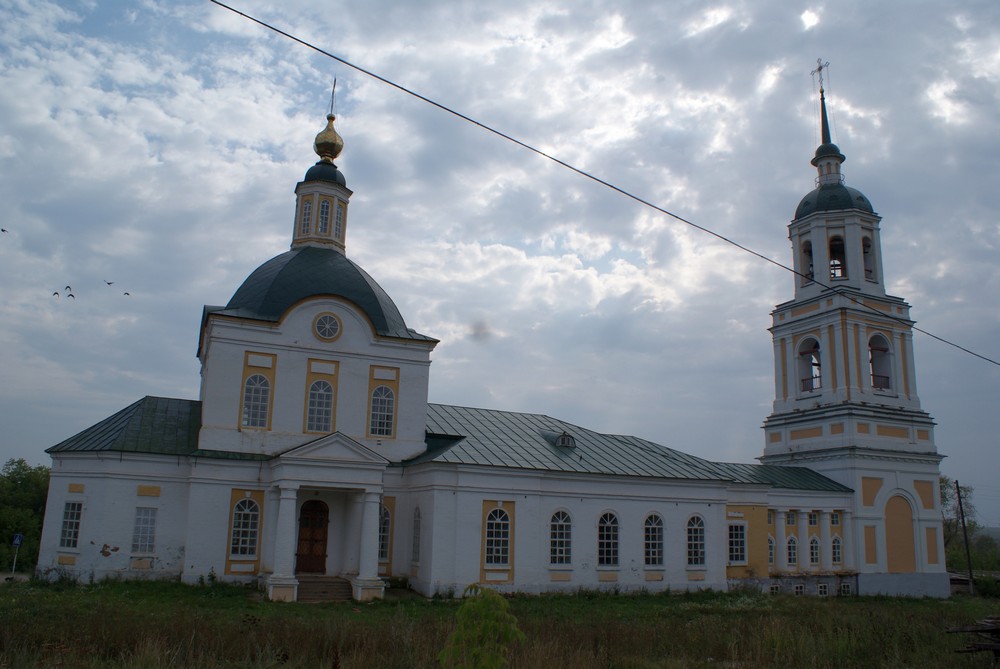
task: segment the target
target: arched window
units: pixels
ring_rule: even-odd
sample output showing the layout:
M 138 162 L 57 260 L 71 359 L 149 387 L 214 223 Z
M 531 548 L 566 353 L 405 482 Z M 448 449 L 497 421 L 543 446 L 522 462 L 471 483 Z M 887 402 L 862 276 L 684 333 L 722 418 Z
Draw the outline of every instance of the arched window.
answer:
M 257 554 L 260 512 L 258 503 L 251 499 L 240 499 L 233 508 L 232 519 L 231 546 L 230 551 L 231 555 L 241 558 L 255 558 Z
M 253 374 L 246 379 L 244 391 L 242 425 L 251 428 L 266 428 L 268 425 L 270 386 L 268 379 L 264 376 L 259 374 Z
M 412 532 L 412 552 L 411 561 L 414 563 L 418 563 L 420 559 L 420 546 L 421 524 L 421 516 L 419 507 L 414 508 Z
M 327 235 L 329 231 L 330 213 L 330 202 L 327 200 L 322 200 L 320 204 L 318 230 L 319 234 Z
M 687 523 L 687 564 L 691 566 L 705 565 L 705 525 L 703 519 L 698 516 L 692 516 Z
M 798 350 L 798 367 L 801 392 L 808 393 L 820 390 L 822 386 L 822 372 L 820 348 L 817 340 L 810 338 L 802 342 Z
M 342 240 L 343 236 L 344 207 L 343 203 L 338 201 L 336 205 L 335 212 L 334 234 L 334 238 L 338 240 Z
M 312 200 L 306 200 L 302 202 L 300 228 L 301 234 L 307 234 L 310 232 L 311 222 Z
M 810 565 L 818 565 L 820 562 L 820 543 L 817 537 L 814 536 L 810 538 L 809 545 L 809 559 Z
M 775 541 L 772 536 L 768 536 L 768 564 L 773 566 L 775 559 Z
M 787 543 L 787 563 L 789 566 L 793 566 L 797 565 L 798 552 L 797 539 L 793 536 L 788 538 Z
M 550 519 L 550 565 L 566 565 L 571 564 L 571 518 L 565 511 L 556 511 Z
M 599 520 L 598 529 L 598 566 L 618 566 L 618 549 L 619 529 L 618 520 L 615 514 L 609 512 L 602 515 Z
M 332 428 L 333 408 L 333 386 L 325 380 L 318 380 L 311 385 L 309 391 L 307 417 L 307 431 L 314 432 L 330 432 Z
M 814 277 L 813 258 L 813 251 L 811 241 L 805 240 L 801 245 L 800 272 L 805 276 L 805 281 L 813 281 Z
M 389 510 L 385 505 L 381 505 L 380 510 L 378 542 L 378 557 L 379 561 L 388 561 L 389 557 L 389 543 L 391 520 L 391 516 Z
M 869 355 L 872 387 L 877 390 L 890 390 L 892 385 L 891 380 L 891 357 L 887 339 L 881 335 L 873 335 L 869 341 Z
M 842 541 L 839 536 L 835 536 L 832 541 L 831 548 L 831 554 L 832 562 L 835 566 L 841 564 L 842 560 Z
M 393 432 L 394 406 L 394 393 L 392 389 L 381 384 L 372 391 L 370 413 L 370 427 L 369 431 L 371 436 L 392 436 Z
M 863 237 L 862 242 L 862 249 L 865 279 L 872 281 L 876 281 L 875 268 L 875 258 L 871 239 L 867 237 Z
M 505 510 L 497 508 L 489 512 L 486 521 L 485 554 L 485 561 L 487 565 L 509 565 L 510 535 L 510 516 Z
M 829 247 L 830 279 L 842 279 L 848 277 L 846 257 L 844 239 L 839 236 L 830 237 Z
M 663 540 L 664 534 L 663 519 L 657 514 L 651 514 L 645 519 L 644 528 L 644 561 L 646 566 L 662 566 L 664 563 L 663 551 L 664 547 Z

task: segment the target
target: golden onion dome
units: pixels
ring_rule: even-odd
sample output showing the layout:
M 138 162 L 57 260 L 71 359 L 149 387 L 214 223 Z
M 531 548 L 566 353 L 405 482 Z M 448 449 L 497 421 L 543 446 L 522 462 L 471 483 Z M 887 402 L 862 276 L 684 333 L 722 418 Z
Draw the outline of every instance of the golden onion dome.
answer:
M 342 138 L 334 128 L 335 117 L 332 113 L 327 115 L 327 127 L 317 135 L 314 142 L 314 150 L 323 162 L 332 163 L 338 157 L 342 150 L 344 143 Z

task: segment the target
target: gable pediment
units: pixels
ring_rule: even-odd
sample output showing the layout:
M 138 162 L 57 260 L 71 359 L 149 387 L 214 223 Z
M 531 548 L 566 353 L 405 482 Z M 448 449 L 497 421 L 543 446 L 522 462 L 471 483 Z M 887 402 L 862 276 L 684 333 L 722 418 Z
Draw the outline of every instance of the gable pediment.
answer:
M 353 439 L 339 432 L 335 432 L 281 453 L 277 457 L 278 463 L 289 464 L 346 465 L 384 467 L 390 462 L 382 456 Z

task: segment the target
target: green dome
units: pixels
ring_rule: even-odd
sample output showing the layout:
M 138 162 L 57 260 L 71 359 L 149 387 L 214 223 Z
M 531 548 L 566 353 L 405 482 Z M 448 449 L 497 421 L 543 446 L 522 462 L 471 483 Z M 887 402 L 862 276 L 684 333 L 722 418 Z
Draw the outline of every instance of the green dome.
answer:
M 870 213 L 874 213 L 873 207 L 867 197 L 858 190 L 839 183 L 823 184 L 805 196 L 800 202 L 795 213 L 796 220 L 817 212 L 850 209 L 858 209 Z
M 303 246 L 274 257 L 259 267 L 245 280 L 224 309 L 215 313 L 250 319 L 277 322 L 292 307 L 303 300 L 315 297 L 333 296 L 349 301 L 366 315 L 379 335 L 391 337 L 429 341 L 433 339 L 407 328 L 400 313 L 386 292 L 362 269 L 339 251 L 326 248 Z

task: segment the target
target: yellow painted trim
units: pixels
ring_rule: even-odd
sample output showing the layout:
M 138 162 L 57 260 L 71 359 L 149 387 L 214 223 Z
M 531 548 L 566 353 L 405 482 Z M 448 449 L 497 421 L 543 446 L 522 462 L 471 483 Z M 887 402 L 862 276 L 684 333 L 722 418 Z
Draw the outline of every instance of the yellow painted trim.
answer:
M 880 436 L 907 439 L 910 437 L 909 429 L 907 428 L 877 424 L 876 427 L 876 434 Z
M 862 477 L 862 495 L 863 505 L 869 507 L 874 506 L 875 500 L 884 482 L 883 478 L 871 477 Z
M 145 558 L 133 558 L 130 562 L 130 570 L 148 570 L 153 568 L 153 562 L 152 558 L 147 557 Z
M 790 439 L 794 441 L 802 439 L 814 438 L 823 436 L 823 429 L 821 425 L 816 427 L 799 429 L 790 431 Z
M 81 483 L 68 483 L 68 492 L 73 493 L 84 493 L 85 489 L 85 485 Z
M 937 527 L 927 527 L 925 530 L 925 540 L 927 548 L 927 560 L 929 564 L 939 564 L 937 533 Z
M 910 397 L 910 390 L 908 356 L 906 348 L 906 342 L 905 333 L 899 333 L 899 349 L 903 380 L 903 387 L 905 396 Z
M 342 319 L 335 313 L 327 311 L 322 311 L 324 312 L 317 313 L 312 322 L 311 331 L 315 338 L 325 343 L 330 343 L 338 340 L 343 333 L 344 329 L 344 325 Z M 333 317 L 336 320 L 338 327 L 336 334 L 331 337 L 327 337 L 321 336 L 317 330 L 316 326 L 319 319 L 325 316 Z
M 791 317 L 796 317 L 819 310 L 820 306 L 817 302 L 812 304 L 800 307 L 791 309 Z
M 782 385 L 782 399 L 786 401 L 789 395 L 788 388 L 787 352 L 787 340 L 783 337 L 780 341 L 780 362 Z
M 933 510 L 935 506 L 934 482 L 925 480 L 914 480 L 913 486 L 920 500 L 923 508 L 929 510 Z
M 371 365 L 369 372 L 369 382 L 367 400 L 366 423 L 366 437 L 373 439 L 394 439 L 397 433 L 400 396 L 399 390 L 400 378 L 400 369 L 396 367 L 391 367 L 375 365 Z M 391 435 L 371 435 L 371 420 L 372 394 L 378 386 L 386 386 L 392 390 L 394 398 L 393 406 L 392 429 Z M 395 379 L 375 378 L 380 375 L 385 376 L 389 371 L 394 373 Z
M 863 299 L 862 303 L 866 306 L 873 309 L 887 313 L 892 313 L 892 305 L 887 304 L 883 302 L 869 299 Z
M 237 425 L 239 430 L 262 430 L 267 431 L 271 429 L 273 411 L 277 389 L 275 383 L 277 354 L 245 351 L 244 358 L 243 373 L 239 390 Z M 256 374 L 263 375 L 269 382 L 269 397 L 267 418 L 265 427 L 243 427 L 243 408 L 245 397 L 246 382 L 251 376 Z M 258 357 L 270 359 L 270 367 L 259 366 L 251 364 L 251 360 Z
M 76 564 L 76 555 L 59 555 L 57 558 L 57 564 L 61 566 L 72 566 Z
M 913 525 L 913 511 L 908 501 L 900 495 L 894 495 L 887 501 L 884 514 L 885 519 L 886 545 L 886 565 L 889 573 L 912 573 L 916 571 L 915 535 Z
M 769 439 L 770 443 L 778 443 L 782 441 L 782 435 L 780 431 L 776 431 L 769 433 Z
M 161 494 L 161 490 L 160 486 L 150 485 L 137 485 L 137 496 L 154 497 L 159 497 Z
M 663 572 L 659 571 L 646 571 L 644 576 L 644 580 L 648 582 L 660 582 L 664 580 Z
M 867 423 L 857 423 L 857 432 L 860 434 L 870 434 L 870 425 Z
M 234 488 L 232 489 L 228 511 L 229 516 L 227 524 L 228 532 L 225 538 L 224 548 L 226 557 L 225 574 L 252 575 L 258 573 L 262 549 L 261 542 L 265 525 L 264 491 Z M 232 525 L 234 508 L 238 501 L 247 498 L 251 499 L 257 503 L 260 511 L 258 519 L 258 542 L 255 559 L 233 559 L 230 553 L 233 529 Z M 232 566 L 237 565 L 251 565 L 252 569 L 244 571 L 233 571 Z
M 687 581 L 705 581 L 705 573 L 701 571 L 687 571 Z
M 553 571 L 549 573 L 549 578 L 550 582 L 571 582 L 571 573 L 564 571 Z
M 876 527 L 872 525 L 864 525 L 865 559 L 866 564 L 877 564 Z
M 618 582 L 618 571 L 601 571 L 597 573 L 599 582 Z
M 330 433 L 336 432 L 337 416 L 339 362 L 330 360 L 310 358 L 307 362 L 307 370 L 304 394 L 302 428 L 304 433 L 319 434 L 325 433 L 308 430 L 309 395 L 311 386 L 317 381 L 324 380 L 331 384 L 333 391 Z M 333 373 L 314 371 L 314 362 L 318 365 L 333 365 Z
M 930 430 L 918 429 L 917 432 L 917 436 L 918 440 L 926 441 L 930 441 Z
M 488 584 L 493 583 L 510 583 L 514 581 L 515 541 L 515 502 L 502 500 L 483 500 L 481 518 L 481 548 L 480 571 L 480 583 Z M 486 565 L 486 538 L 487 517 L 490 512 L 498 508 L 504 510 L 508 515 L 510 522 L 510 533 L 509 538 L 508 565 Z M 488 575 L 499 576 L 504 578 L 488 578 Z
M 843 423 L 834 423 L 830 425 L 830 431 L 832 435 L 840 434 L 844 433 L 845 427 Z
M 828 328 L 828 340 L 830 343 L 830 353 L 831 377 L 831 391 L 839 387 L 837 369 L 837 361 L 835 340 L 835 331 L 834 326 L 830 325 Z
M 394 543 L 394 531 L 396 515 L 395 508 L 396 498 L 393 496 L 387 496 L 383 498 L 382 505 L 388 510 L 389 514 L 388 543 L 388 559 L 384 561 L 379 560 L 379 575 L 388 577 L 392 575 L 392 563 Z M 379 522 L 382 522 L 380 517 Z

